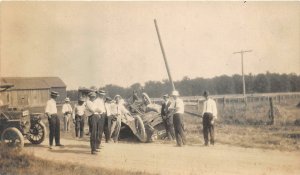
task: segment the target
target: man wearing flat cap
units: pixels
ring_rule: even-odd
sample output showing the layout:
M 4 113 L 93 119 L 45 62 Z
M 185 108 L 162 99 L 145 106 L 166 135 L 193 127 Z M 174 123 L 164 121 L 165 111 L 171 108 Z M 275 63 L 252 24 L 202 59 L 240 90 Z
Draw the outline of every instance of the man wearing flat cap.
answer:
M 209 98 L 209 93 L 208 91 L 204 91 L 203 95 L 205 99 L 204 103 L 203 104 L 203 110 L 202 114 L 203 120 L 203 133 L 205 144 L 205 146 L 208 146 L 209 142 L 210 141 L 210 145 L 214 145 L 215 140 L 214 139 L 214 120 L 217 119 L 217 110 L 216 103 L 213 99 Z M 209 139 L 209 134 L 210 136 L 210 140 Z
M 171 95 L 173 98 L 172 104 L 170 105 L 169 109 L 173 115 L 173 122 L 177 146 L 181 146 L 180 147 L 186 144 L 186 137 L 184 131 L 183 115 L 184 113 L 184 105 L 183 100 L 179 98 L 179 92 L 175 90 L 176 91 L 173 91 Z
M 70 130 L 71 116 L 73 111 L 70 103 L 70 99 L 67 97 L 65 100 L 65 102 L 62 107 L 62 112 L 64 116 L 64 130 L 65 132 L 69 132 Z
M 166 132 L 167 137 L 169 140 L 173 140 L 175 137 L 173 125 L 173 117 L 172 115 L 168 115 L 169 113 L 169 108 L 168 110 L 169 106 L 170 108 L 171 102 L 169 99 L 169 95 L 167 94 L 162 96 L 164 101 L 162 102 L 161 113 L 161 117 L 162 117 Z
M 63 146 L 60 142 L 60 121 L 58 116 L 57 113 L 56 99 L 59 95 L 58 92 L 52 91 L 51 90 L 50 97 L 51 97 L 47 102 L 45 110 L 45 113 L 48 118 L 49 126 L 49 148 L 52 149 L 53 144 L 53 140 L 55 137 L 55 142 L 56 146 Z

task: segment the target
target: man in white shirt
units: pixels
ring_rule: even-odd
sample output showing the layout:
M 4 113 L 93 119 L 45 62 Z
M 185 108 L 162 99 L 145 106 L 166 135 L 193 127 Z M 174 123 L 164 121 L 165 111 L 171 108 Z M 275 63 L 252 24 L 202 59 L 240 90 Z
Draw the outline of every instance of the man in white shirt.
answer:
M 71 117 L 72 113 L 72 108 L 70 103 L 70 99 L 67 97 L 65 100 L 65 102 L 62 107 L 62 112 L 64 116 L 64 130 L 65 132 L 69 132 L 70 128 Z
M 95 92 L 91 92 L 88 94 L 89 98 L 86 102 L 86 108 L 85 113 L 88 117 L 89 130 L 90 134 L 90 138 L 91 154 L 96 154 L 97 150 L 98 138 L 98 131 L 97 127 L 99 118 L 99 115 L 97 111 L 96 113 L 96 108 L 95 104 L 96 98 L 97 96 Z
M 49 126 L 49 148 L 52 149 L 53 143 L 53 138 L 55 138 L 55 142 L 56 146 L 63 146 L 60 142 L 60 121 L 58 116 L 57 113 L 56 99 L 59 95 L 58 92 L 52 91 L 51 91 L 50 95 L 51 99 L 47 101 L 46 107 L 45 109 L 45 113 L 48 118 Z
M 121 127 L 122 118 L 126 119 L 125 118 L 125 115 L 130 115 L 130 113 L 125 107 L 122 101 L 122 97 L 120 95 L 116 95 L 114 99 L 115 99 L 116 103 L 114 106 L 112 104 L 112 109 L 115 109 L 111 111 L 114 111 L 116 113 L 115 116 L 115 118 L 112 124 L 111 130 L 113 134 L 110 136 L 112 136 L 115 143 L 117 143 L 119 138 L 119 135 Z
M 78 104 L 75 105 L 73 112 L 73 120 L 75 124 L 75 132 L 76 138 L 83 138 L 84 126 L 84 122 L 85 118 L 84 113 L 86 107 L 84 102 L 85 102 L 84 98 L 82 97 L 80 97 L 78 101 Z
M 102 136 L 104 132 L 104 128 L 106 119 L 106 111 L 104 103 L 106 92 L 102 90 L 99 89 L 99 90 L 95 92 L 99 95 L 98 96 L 95 101 L 95 113 L 96 111 L 99 115 L 97 126 L 98 129 L 97 134 L 97 144 L 96 148 L 99 149 L 100 149 L 101 144 Z
M 214 145 L 214 120 L 217 119 L 217 110 L 216 103 L 213 99 L 209 98 L 209 93 L 208 91 L 204 91 L 203 95 L 205 99 L 203 106 L 203 110 L 202 114 L 203 120 L 203 132 L 205 144 L 205 146 L 208 146 L 209 142 L 210 141 L 210 145 Z M 210 136 L 210 140 L 209 139 L 209 134 Z
M 179 96 L 179 92 L 177 91 L 173 91 L 172 93 L 173 101 L 170 106 L 169 108 L 170 114 L 168 115 L 172 115 L 173 113 L 173 123 L 174 127 L 177 146 L 182 146 L 186 144 L 186 137 L 184 131 L 183 117 L 184 111 L 184 105 L 183 100 L 178 97 Z
M 104 131 L 105 139 L 106 143 L 110 142 L 111 130 L 112 120 L 113 116 L 111 110 L 111 105 L 112 99 L 110 97 L 106 97 L 105 100 L 104 107 L 105 105 L 106 114 L 105 118 Z

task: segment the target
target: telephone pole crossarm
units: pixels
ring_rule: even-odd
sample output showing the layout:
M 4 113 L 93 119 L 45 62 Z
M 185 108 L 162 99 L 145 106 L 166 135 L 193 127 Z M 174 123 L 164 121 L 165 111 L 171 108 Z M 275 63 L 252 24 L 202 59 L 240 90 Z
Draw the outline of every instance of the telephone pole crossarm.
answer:
M 245 83 L 244 72 L 244 64 L 243 57 L 244 53 L 251 52 L 253 51 L 251 50 L 240 50 L 242 51 L 234 52 L 232 53 L 235 54 L 241 54 L 241 60 L 242 74 L 243 88 L 243 93 L 244 99 L 246 96 L 246 89 L 245 85 L 246 87 Z

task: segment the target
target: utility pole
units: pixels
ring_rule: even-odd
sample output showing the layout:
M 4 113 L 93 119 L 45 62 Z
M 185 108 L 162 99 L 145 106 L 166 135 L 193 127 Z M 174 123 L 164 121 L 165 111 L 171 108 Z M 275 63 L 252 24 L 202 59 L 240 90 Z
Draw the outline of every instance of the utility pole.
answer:
M 170 82 L 172 86 L 173 92 L 175 89 L 175 88 L 171 75 L 167 60 L 163 45 L 161 39 L 157 23 L 156 19 L 154 19 L 155 26 L 158 37 L 158 38 L 160 45 L 162 53 L 164 60 L 168 75 Z
M 242 50 L 240 51 L 232 53 L 235 54 L 241 54 L 241 60 L 242 74 L 243 88 L 243 95 L 245 99 L 246 97 L 246 89 L 245 85 L 244 70 L 243 57 L 244 53 L 251 52 L 253 51 L 251 50 Z

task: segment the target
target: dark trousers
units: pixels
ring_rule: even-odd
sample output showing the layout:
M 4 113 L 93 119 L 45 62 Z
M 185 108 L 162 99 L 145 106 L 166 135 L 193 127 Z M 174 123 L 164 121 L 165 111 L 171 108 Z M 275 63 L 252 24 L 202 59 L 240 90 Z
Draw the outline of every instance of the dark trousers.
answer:
M 79 135 L 81 139 L 83 137 L 84 127 L 84 117 L 76 114 L 75 117 L 75 133 L 76 137 L 79 137 Z
M 60 122 L 59 118 L 57 114 L 53 114 L 52 116 L 51 114 L 51 118 L 48 118 L 49 124 L 49 145 L 53 146 L 53 139 L 55 136 L 55 141 L 56 145 L 60 144 Z
M 210 123 L 213 119 L 213 117 L 211 113 L 204 113 L 203 120 L 203 133 L 205 144 L 206 145 L 208 145 L 209 139 L 209 134 L 210 136 L 210 143 L 213 144 L 214 144 L 214 125 Z
M 186 139 L 184 131 L 184 126 L 182 116 L 182 114 L 179 114 L 177 113 L 173 115 L 173 120 L 175 135 L 178 147 L 179 146 L 181 146 L 186 144 Z
M 101 114 L 100 116 L 99 114 L 97 125 L 97 145 L 96 143 L 97 148 L 100 148 L 102 137 L 104 131 L 105 117 L 106 115 L 105 114 Z
M 104 131 L 104 133 L 106 142 L 107 142 L 110 140 L 111 130 L 112 118 L 111 116 L 107 116 L 106 114 L 105 118 Z
M 97 115 L 92 115 L 88 117 L 89 130 L 90 134 L 90 142 L 91 152 L 96 151 L 97 143 L 97 141 L 98 137 L 97 139 L 98 134 L 97 127 L 99 116 Z
M 173 116 L 171 116 L 171 117 L 163 119 L 163 123 L 165 127 L 167 137 L 169 137 L 167 138 L 171 140 L 175 139 L 175 133 L 173 125 Z

